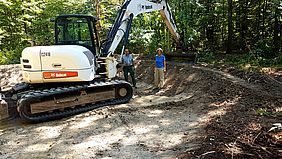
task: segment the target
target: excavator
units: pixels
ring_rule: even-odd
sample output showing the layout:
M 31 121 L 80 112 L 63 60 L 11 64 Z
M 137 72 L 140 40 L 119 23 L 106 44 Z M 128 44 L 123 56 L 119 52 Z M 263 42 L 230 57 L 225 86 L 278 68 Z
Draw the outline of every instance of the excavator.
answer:
M 99 36 L 96 27 L 97 20 L 94 16 L 76 14 L 68 15 L 60 15 L 54 20 L 55 24 L 55 44 L 51 46 L 34 46 L 26 48 L 22 51 L 21 62 L 22 74 L 24 82 L 17 84 L 10 90 L 5 92 L 0 90 L 0 120 L 9 117 L 9 107 L 15 107 L 18 114 L 25 121 L 33 123 L 43 122 L 62 118 L 88 111 L 101 107 L 129 102 L 133 95 L 133 88 L 128 82 L 117 79 L 117 67 L 120 61 L 113 55 L 116 49 L 122 41 L 121 57 L 127 44 L 133 18 L 143 13 L 147 13 L 155 11 L 159 11 L 174 39 L 178 42 L 180 38 L 168 4 L 166 0 L 126 0 L 123 4 L 114 23 L 109 32 L 105 44 L 101 45 Z

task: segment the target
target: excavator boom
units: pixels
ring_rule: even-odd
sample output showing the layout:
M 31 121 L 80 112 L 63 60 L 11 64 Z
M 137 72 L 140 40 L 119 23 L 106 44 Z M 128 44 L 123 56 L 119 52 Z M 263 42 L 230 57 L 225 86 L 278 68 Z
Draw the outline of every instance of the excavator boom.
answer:
M 160 13 L 173 37 L 178 44 L 180 41 L 180 35 L 178 34 L 176 25 L 170 10 L 170 8 L 166 0 L 164 0 L 157 2 L 151 2 L 147 0 L 126 0 L 122 6 L 118 16 L 116 19 L 114 24 L 107 37 L 107 41 L 104 47 L 103 54 L 109 56 L 111 56 L 114 52 L 118 45 L 121 41 L 124 36 L 121 54 L 123 54 L 125 46 L 126 46 L 128 39 L 130 29 L 133 18 L 143 13 L 147 13 L 155 11 L 160 11 Z

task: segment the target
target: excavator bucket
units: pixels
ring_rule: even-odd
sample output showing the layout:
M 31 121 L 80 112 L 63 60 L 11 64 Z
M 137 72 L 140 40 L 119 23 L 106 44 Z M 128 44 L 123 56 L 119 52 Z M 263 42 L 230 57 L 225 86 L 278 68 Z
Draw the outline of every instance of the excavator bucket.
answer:
M 0 120 L 5 119 L 9 117 L 8 110 L 8 106 L 7 102 L 2 98 L 5 96 L 0 93 Z

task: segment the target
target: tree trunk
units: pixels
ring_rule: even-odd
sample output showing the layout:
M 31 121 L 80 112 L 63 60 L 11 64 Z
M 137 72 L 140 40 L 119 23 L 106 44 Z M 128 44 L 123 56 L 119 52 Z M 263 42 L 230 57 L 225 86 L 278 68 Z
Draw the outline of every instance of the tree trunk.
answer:
M 222 3 L 223 12 L 222 10 L 223 18 L 224 20 L 221 19 L 222 23 L 221 25 L 222 25 L 221 29 L 222 27 L 221 32 L 221 39 L 222 37 L 221 41 L 223 45 L 225 40 L 224 34 L 225 36 L 225 0 L 223 0 Z
M 274 32 L 273 43 L 274 45 L 273 49 L 272 56 L 277 56 L 278 53 L 280 48 L 279 43 L 280 40 L 279 35 L 279 28 L 278 13 L 278 7 L 275 9 L 275 13 L 274 18 L 275 19 L 274 26 Z
M 265 21 L 267 6 L 267 0 L 264 1 L 263 11 L 262 24 L 263 22 L 262 29 L 262 40 L 265 36 Z
M 98 18 L 97 25 L 96 26 L 98 31 L 102 30 L 101 29 L 101 24 L 99 18 L 100 20 L 101 14 L 101 9 L 100 4 L 100 0 L 95 0 L 96 15 L 97 20 Z
M 213 14 L 214 12 L 211 0 L 208 0 L 207 5 L 207 9 L 208 19 L 206 27 L 206 34 L 208 41 L 208 48 L 213 50 L 215 49 L 214 44 L 214 40 L 215 42 L 214 37 L 214 16 Z
M 257 37 L 256 41 L 260 40 L 260 38 L 261 34 L 260 36 L 261 28 L 260 24 L 261 14 L 261 1 L 259 1 L 259 4 L 257 14 L 257 27 L 258 25 L 257 32 Z
M 228 36 L 227 49 L 227 53 L 231 53 L 230 54 L 232 53 L 232 48 L 231 48 L 232 46 L 232 42 L 233 30 L 233 26 L 232 22 L 233 24 L 232 17 L 232 0 L 228 0 Z
M 25 19 L 23 19 L 23 23 L 24 31 L 26 38 L 27 40 L 28 38 L 28 31 Z M 22 10 L 22 15 L 26 14 L 25 13 L 25 11 L 23 8 Z M 22 3 L 24 3 L 24 0 L 22 0 Z
M 244 7 L 241 9 L 245 12 L 243 12 L 244 16 L 241 22 L 242 22 L 241 27 L 242 27 L 241 30 L 241 39 L 242 37 L 241 41 L 242 40 L 241 42 L 246 41 L 246 34 L 248 31 L 248 24 L 249 26 L 248 22 L 248 18 L 247 18 L 249 13 L 248 12 L 249 5 L 247 4 L 249 4 L 249 0 L 246 0 L 245 5 L 241 6 Z M 242 45 L 243 48 L 242 49 L 246 48 L 244 47 L 247 47 Z M 243 42 L 242 44 L 244 44 Z

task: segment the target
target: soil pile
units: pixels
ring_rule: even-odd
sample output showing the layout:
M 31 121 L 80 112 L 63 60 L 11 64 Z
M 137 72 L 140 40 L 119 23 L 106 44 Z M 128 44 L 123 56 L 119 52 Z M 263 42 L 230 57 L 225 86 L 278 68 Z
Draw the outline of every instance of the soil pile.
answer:
M 201 100 L 202 104 L 200 108 L 202 114 L 215 114 L 209 121 L 205 128 L 206 135 L 200 148 L 183 154 L 177 157 L 184 158 L 239 158 L 277 158 L 282 157 L 282 154 L 280 142 L 273 142 L 267 131 L 271 128 L 273 123 L 278 123 L 282 121 L 281 113 L 282 109 L 282 83 L 264 74 L 253 72 L 246 72 L 233 68 L 215 69 L 209 66 L 177 64 L 171 63 L 168 64 L 168 70 L 165 75 L 166 79 L 165 86 L 161 91 L 160 95 L 173 96 L 184 92 L 194 95 L 196 100 Z M 144 82 L 153 83 L 153 61 L 139 61 L 139 67 L 137 69 L 139 80 Z M 189 106 L 192 100 L 183 101 L 185 105 Z
M 21 71 L 20 65 L 0 65 L 0 80 L 1 78 L 0 84 L 0 88 L 2 88 L 2 90 L 7 90 L 12 86 L 22 81 L 22 75 L 20 69 Z

